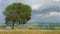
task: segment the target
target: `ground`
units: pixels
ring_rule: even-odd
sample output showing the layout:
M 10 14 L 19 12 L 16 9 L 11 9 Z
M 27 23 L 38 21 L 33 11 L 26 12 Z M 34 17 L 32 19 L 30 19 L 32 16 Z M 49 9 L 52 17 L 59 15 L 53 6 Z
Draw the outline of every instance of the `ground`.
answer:
M 25 30 L 19 29 L 15 29 L 13 30 L 0 30 L 0 34 L 60 34 L 60 30 Z

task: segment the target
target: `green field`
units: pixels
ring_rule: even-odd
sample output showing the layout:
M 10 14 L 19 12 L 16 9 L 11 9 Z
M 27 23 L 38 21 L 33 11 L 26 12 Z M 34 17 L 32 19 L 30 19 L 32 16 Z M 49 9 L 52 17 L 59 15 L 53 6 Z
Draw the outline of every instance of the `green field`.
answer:
M 41 24 L 24 24 L 26 25 L 20 24 L 22 25 L 15 26 L 15 29 L 22 29 L 33 30 L 60 30 L 60 25 L 56 26 L 58 25 L 53 25 Z M 11 29 L 11 26 L 7 26 L 3 25 L 5 26 L 1 25 L 0 24 L 0 29 Z

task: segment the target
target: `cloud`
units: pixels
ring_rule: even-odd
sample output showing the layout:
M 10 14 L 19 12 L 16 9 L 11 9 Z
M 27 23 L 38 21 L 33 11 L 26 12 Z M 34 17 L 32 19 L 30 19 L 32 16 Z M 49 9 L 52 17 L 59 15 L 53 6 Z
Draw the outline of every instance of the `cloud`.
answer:
M 43 9 L 51 7 L 51 6 L 56 7 L 60 7 L 60 0 L 37 0 L 35 5 L 37 5 L 37 4 L 41 6 L 37 8 Z M 33 4 L 32 7 L 34 6 Z
M 54 0 L 52 1 L 59 2 L 60 2 L 60 0 Z
M 60 16 L 60 12 L 51 12 L 45 15 L 49 16 Z
M 32 6 L 32 10 L 39 10 L 39 6 L 40 7 L 42 6 L 38 4 L 36 5 L 32 5 L 31 8 Z
M 52 17 L 57 16 L 58 17 L 59 16 L 60 18 L 60 12 L 48 12 L 50 13 L 42 14 L 37 14 L 34 16 L 41 17 L 45 17 L 43 18 L 48 17 Z
M 60 21 L 60 0 L 40 0 L 35 4 L 31 6 L 33 7 L 38 4 L 39 5 L 41 6 L 36 8 L 38 9 L 37 11 L 35 7 L 32 12 L 32 20 L 31 18 L 30 23 L 31 21 L 40 22 L 60 22 L 59 19 Z
M 4 17 L 2 13 L 5 8 L 10 4 L 14 3 L 15 2 L 20 2 L 31 6 L 33 10 L 32 12 L 32 16 L 30 17 L 32 17 L 31 21 L 40 21 L 38 20 L 45 21 L 41 19 L 38 18 L 42 18 L 42 17 L 47 19 L 48 21 L 47 17 L 51 17 L 55 16 L 56 17 L 57 15 L 57 18 L 60 17 L 60 0 L 0 0 L 0 8 L 1 12 L 0 10 L 0 15 L 2 15 L 0 18 L 0 20 L 3 16 Z M 51 18 L 50 20 L 52 20 Z M 3 20 L 2 21 L 3 23 Z

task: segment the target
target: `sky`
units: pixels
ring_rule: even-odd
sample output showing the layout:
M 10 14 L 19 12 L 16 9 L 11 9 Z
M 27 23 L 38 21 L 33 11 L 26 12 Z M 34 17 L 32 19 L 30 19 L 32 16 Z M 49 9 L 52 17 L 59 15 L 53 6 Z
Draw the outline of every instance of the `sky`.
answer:
M 4 18 L 5 20 L 5 15 L 4 17 L 3 12 L 7 6 L 15 2 L 18 2 L 26 4 L 31 6 L 32 8 L 32 14 L 31 19 L 27 22 L 30 23 L 36 22 L 34 23 L 41 22 L 60 22 L 60 0 L 0 0 L 0 23 L 4 23 L 5 22 Z

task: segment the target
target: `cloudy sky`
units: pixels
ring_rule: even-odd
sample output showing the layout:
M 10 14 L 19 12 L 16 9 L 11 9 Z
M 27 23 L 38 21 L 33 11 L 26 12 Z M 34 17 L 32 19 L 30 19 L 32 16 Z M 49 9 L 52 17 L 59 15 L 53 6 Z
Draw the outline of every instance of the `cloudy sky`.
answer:
M 8 5 L 13 3 L 16 2 L 20 2 L 31 6 L 32 8 L 32 13 L 31 20 L 27 22 L 32 22 L 30 23 L 35 22 L 60 22 L 60 0 L 0 0 L 0 23 L 4 23 L 4 18 L 5 18 L 3 14 L 3 12 Z

